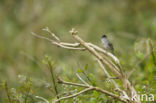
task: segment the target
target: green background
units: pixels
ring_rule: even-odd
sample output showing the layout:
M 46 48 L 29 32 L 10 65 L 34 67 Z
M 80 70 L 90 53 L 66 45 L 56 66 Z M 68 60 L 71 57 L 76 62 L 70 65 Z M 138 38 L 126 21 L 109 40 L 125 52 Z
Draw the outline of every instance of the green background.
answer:
M 63 78 L 68 81 L 80 82 L 75 75 L 79 68 L 84 68 L 87 63 L 88 65 L 87 72 L 95 83 L 99 86 L 105 85 L 109 87 L 109 84 L 104 84 L 105 76 L 98 65 L 95 62 L 94 57 L 90 56 L 89 52 L 73 51 L 60 48 L 53 45 L 49 42 L 35 37 L 30 34 L 32 32 L 49 37 L 48 33 L 42 30 L 43 28 L 48 27 L 64 42 L 75 42 L 70 33 L 69 32 L 73 27 L 77 29 L 80 37 L 87 42 L 91 42 L 101 47 L 102 47 L 101 40 L 101 35 L 106 34 L 114 46 L 117 57 L 119 57 L 125 73 L 129 74 L 129 73 L 138 61 L 143 61 L 137 68 L 130 78 L 130 80 L 137 90 L 143 93 L 151 93 L 156 94 L 156 65 L 154 60 L 155 56 L 150 54 L 144 61 L 143 58 L 152 48 L 155 55 L 156 51 L 156 13 L 156 0 L 0 0 L 0 83 L 7 81 L 9 88 L 20 88 L 18 87 L 24 84 L 19 82 L 20 77 L 26 76 L 32 78 L 32 87 L 34 91 L 34 96 L 38 95 L 50 100 L 54 97 L 54 93 L 49 91 L 45 86 L 46 83 L 51 83 L 50 73 L 46 65 L 41 62 L 45 57 L 46 54 L 55 61 L 55 74 Z M 99 96 L 100 94 L 94 93 L 89 93 L 78 97 L 79 101 L 83 103 L 89 100 L 92 103 L 100 102 Z M 4 89 L 1 88 L 0 102 L 5 103 L 7 97 Z M 102 95 L 102 98 L 105 98 L 105 102 L 112 103 L 113 101 L 106 96 L 106 97 Z M 152 43 L 152 47 L 147 44 L 148 39 L 151 39 Z M 71 102 L 75 100 L 71 99 L 63 102 Z M 60 85 L 59 91 L 63 91 Z M 66 89 L 74 89 L 74 87 L 70 87 Z

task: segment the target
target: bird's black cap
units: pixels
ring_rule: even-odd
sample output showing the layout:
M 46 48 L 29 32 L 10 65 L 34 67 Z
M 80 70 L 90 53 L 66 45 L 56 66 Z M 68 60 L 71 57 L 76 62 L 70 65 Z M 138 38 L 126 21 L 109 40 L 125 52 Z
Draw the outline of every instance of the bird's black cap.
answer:
M 104 35 L 101 37 L 104 38 L 108 36 Z

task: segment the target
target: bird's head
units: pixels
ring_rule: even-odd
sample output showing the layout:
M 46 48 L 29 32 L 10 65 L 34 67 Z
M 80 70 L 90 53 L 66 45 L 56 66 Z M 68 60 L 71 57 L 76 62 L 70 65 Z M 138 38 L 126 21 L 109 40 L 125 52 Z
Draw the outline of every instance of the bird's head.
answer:
M 107 38 L 107 36 L 105 35 L 103 35 L 102 38 Z

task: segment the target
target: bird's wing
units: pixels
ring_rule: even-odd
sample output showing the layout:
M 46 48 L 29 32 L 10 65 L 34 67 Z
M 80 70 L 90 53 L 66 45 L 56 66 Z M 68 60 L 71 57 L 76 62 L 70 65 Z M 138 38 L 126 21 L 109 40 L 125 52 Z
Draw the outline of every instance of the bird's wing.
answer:
M 112 43 L 107 44 L 109 45 L 110 50 L 114 51 L 114 47 L 113 47 Z

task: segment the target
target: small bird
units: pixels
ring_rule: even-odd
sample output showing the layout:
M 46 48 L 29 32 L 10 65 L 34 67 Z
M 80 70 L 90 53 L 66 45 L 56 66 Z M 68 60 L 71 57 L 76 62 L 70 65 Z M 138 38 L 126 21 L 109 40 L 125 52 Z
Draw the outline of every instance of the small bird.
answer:
M 108 39 L 106 35 L 103 35 L 101 40 L 103 45 L 106 50 L 111 50 L 111 51 L 114 55 L 114 49 L 112 44 Z

